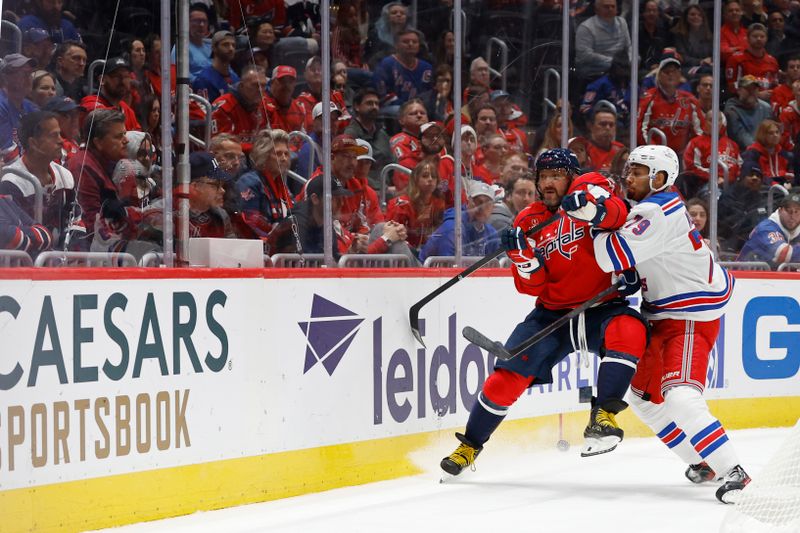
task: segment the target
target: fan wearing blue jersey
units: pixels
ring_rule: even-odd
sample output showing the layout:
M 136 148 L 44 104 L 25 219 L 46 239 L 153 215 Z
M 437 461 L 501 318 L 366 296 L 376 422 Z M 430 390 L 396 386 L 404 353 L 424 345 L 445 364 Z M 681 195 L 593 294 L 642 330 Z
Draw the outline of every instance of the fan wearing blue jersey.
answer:
M 433 68 L 431 64 L 417 57 L 420 51 L 420 33 L 412 28 L 408 28 L 399 32 L 395 37 L 395 54 L 385 57 L 377 66 L 374 73 L 374 82 L 381 97 L 383 106 L 398 106 L 413 98 L 433 88 Z
M 737 259 L 741 261 L 766 261 L 774 269 L 785 263 L 800 262 L 800 188 L 795 188 L 783 199 L 779 208 L 766 219 L 762 221 L 752 230 Z
M 624 174 L 627 187 L 627 198 L 635 204 L 622 227 L 615 231 L 594 230 L 595 257 L 601 269 L 611 272 L 635 268 L 641 278 L 642 296 L 642 314 L 651 324 L 651 340 L 631 382 L 630 405 L 638 415 L 670 449 L 689 465 L 685 475 L 696 484 L 721 478 L 724 482 L 715 494 L 720 501 L 729 504 L 751 479 L 740 466 L 738 457 L 721 423 L 710 412 L 702 396 L 705 387 L 709 356 L 719 333 L 721 315 L 732 294 L 734 279 L 715 259 L 690 219 L 681 197 L 672 187 L 679 173 L 678 156 L 668 146 L 639 146 L 630 153 Z M 570 202 L 569 216 L 581 220 L 592 220 L 592 199 L 584 192 L 577 192 Z

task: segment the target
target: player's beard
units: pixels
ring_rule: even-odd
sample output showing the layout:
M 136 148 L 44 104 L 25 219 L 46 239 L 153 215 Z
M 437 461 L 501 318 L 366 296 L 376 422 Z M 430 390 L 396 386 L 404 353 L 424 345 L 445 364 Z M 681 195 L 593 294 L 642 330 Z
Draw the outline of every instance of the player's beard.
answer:
M 558 207 L 561 202 L 561 198 L 555 188 L 549 187 L 541 191 L 542 201 L 548 208 L 553 209 Z

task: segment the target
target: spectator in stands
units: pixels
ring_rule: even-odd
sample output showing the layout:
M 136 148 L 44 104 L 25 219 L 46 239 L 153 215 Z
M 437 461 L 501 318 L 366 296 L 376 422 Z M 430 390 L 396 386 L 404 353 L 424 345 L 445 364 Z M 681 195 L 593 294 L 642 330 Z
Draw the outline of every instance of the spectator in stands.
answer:
M 28 99 L 32 90 L 32 81 L 31 76 L 36 64 L 35 60 L 26 57 L 20 54 L 10 54 L 5 56 L 0 64 L 0 154 L 5 162 L 10 162 L 18 156 L 19 140 L 17 136 L 20 120 L 23 115 L 36 110 L 35 104 Z
M 40 70 L 33 73 L 32 82 L 32 91 L 29 99 L 40 109 L 55 95 L 55 78 L 53 74 L 43 70 Z
M 308 180 L 321 164 L 317 153 L 317 149 L 310 143 L 305 141 L 297 153 L 296 173 Z M 314 107 L 312 111 L 313 121 L 312 126 L 312 130 L 309 135 L 315 144 L 321 149 L 323 141 L 323 105 L 320 101 Z M 341 113 L 336 105 L 331 102 L 328 107 L 332 128 L 335 132 L 335 125 Z
M 800 136 L 800 80 L 797 80 L 792 83 L 792 88 L 794 92 L 794 99 L 790 101 L 788 105 L 782 108 L 779 115 L 779 120 L 782 127 L 782 144 L 788 150 L 793 150 L 798 143 L 798 136 Z
M 677 153 L 681 153 L 691 137 L 702 134 L 705 120 L 698 101 L 691 93 L 678 89 L 681 82 L 681 65 L 678 59 L 673 56 L 668 56 L 660 62 L 656 80 L 657 86 L 647 92 L 640 102 L 638 122 L 638 144 L 649 144 L 649 133 L 654 127 L 664 133 L 667 145 Z
M 37 179 L 43 191 L 43 204 L 42 223 L 52 235 L 54 244 L 59 248 L 63 243 L 75 197 L 73 174 L 64 167 L 53 161 L 61 159 L 61 134 L 57 116 L 53 113 L 45 111 L 36 111 L 22 117 L 19 132 L 20 143 L 24 151 L 22 157 L 7 167 L 18 170 Z M 35 191 L 34 186 L 27 180 L 14 174 L 5 174 L 0 185 L 0 195 L 8 195 L 23 209 L 28 216 L 34 217 Z
M 271 20 L 281 31 L 287 22 L 286 2 L 279 0 L 231 0 L 229 4 L 229 22 L 232 28 L 238 29 L 248 22 L 246 18 L 254 18 L 258 20 Z
M 239 234 L 251 238 L 259 238 L 266 241 L 274 226 L 288 216 L 294 202 L 286 186 L 284 177 L 290 163 L 289 137 L 287 132 L 277 129 L 257 131 L 250 155 L 254 168 L 240 177 L 236 184 L 244 224 Z
M 352 109 L 353 99 L 355 92 L 348 82 L 349 72 L 345 61 L 337 60 L 333 62 L 331 70 L 332 79 L 331 84 L 331 89 L 336 91 L 342 95 L 344 100 L 344 107 L 339 110 L 345 113 L 347 109 Z
M 394 221 L 405 226 L 408 234 L 407 239 L 408 245 L 418 253 L 419 249 L 424 245 L 430 235 L 442 222 L 445 209 L 444 200 L 439 186 L 438 165 L 435 158 L 429 157 L 422 160 L 414 169 L 410 177 L 406 193 L 389 201 L 385 219 Z
M 713 36 L 704 10 L 699 5 L 690 5 L 684 9 L 683 13 L 672 31 L 674 35 L 676 51 L 682 56 L 682 63 L 685 68 L 691 68 L 703 65 L 712 65 Z
M 433 88 L 433 68 L 429 62 L 417 58 L 420 51 L 420 35 L 418 31 L 409 28 L 399 31 L 395 38 L 395 53 L 384 58 L 377 66 L 374 73 L 374 83 L 385 104 L 392 106 L 398 106 Z
M 624 18 L 617 16 L 617 0 L 596 0 L 595 5 L 595 15 L 591 17 L 578 26 L 575 36 L 576 64 L 578 71 L 583 79 L 592 80 L 608 72 L 613 57 L 619 50 L 630 50 L 631 46 L 629 30 Z
M 435 82 L 434 88 L 420 95 L 420 99 L 424 102 L 429 119 L 434 120 L 443 121 L 454 112 L 452 96 L 453 86 L 452 68 L 446 64 L 441 64 L 436 67 Z
M 369 174 L 369 185 L 377 190 L 381 188 L 380 175 L 383 168 L 394 160 L 389 136 L 382 124 L 377 121 L 380 106 L 378 93 L 375 89 L 368 87 L 360 90 L 354 95 L 353 106 L 355 117 L 343 132 L 357 139 L 362 139 L 370 143 L 375 163 L 372 167 Z
M 537 156 L 549 149 L 561 147 L 562 121 L 560 112 L 556 112 L 548 121 L 543 137 L 542 144 L 538 147 Z M 568 117 L 568 138 L 572 138 L 574 128 L 573 127 L 572 119 Z
M 514 109 L 514 105 L 509 93 L 501 90 L 497 90 L 492 92 L 490 97 L 492 105 L 497 109 L 497 114 L 498 132 L 504 135 L 509 144 L 510 149 L 516 151 L 524 152 L 528 150 L 528 142 L 527 135 L 522 129 L 518 128 L 510 118 Z
M 727 100 L 724 108 L 730 136 L 739 146 L 740 150 L 744 150 L 754 142 L 754 133 L 761 122 L 772 117 L 772 111 L 770 105 L 758 98 L 757 92 L 759 88 L 759 82 L 754 76 L 745 75 L 737 83 L 737 97 Z
M 200 71 L 194 79 L 192 85 L 193 91 L 210 102 L 212 102 L 222 95 L 232 92 L 240 77 L 232 70 L 231 65 L 236 49 L 236 42 L 234 34 L 228 31 L 217 31 L 212 38 L 212 49 L 211 64 Z
M 394 48 L 397 36 L 399 32 L 408 28 L 408 20 L 407 7 L 400 2 L 389 2 L 383 6 L 380 17 L 376 22 L 369 35 L 365 47 L 365 57 L 367 57 L 370 65 L 375 65 Z
M 461 204 L 467 204 L 468 185 L 474 180 L 479 180 L 489 184 L 491 179 L 484 171 L 476 166 L 474 156 L 477 149 L 477 139 L 474 129 L 465 123 L 461 128 L 461 135 L 459 136 L 454 133 L 452 137 L 452 143 L 448 154 L 440 157 L 438 170 L 440 181 L 440 186 L 443 190 L 446 207 L 453 207 L 455 200 L 455 167 L 454 150 L 456 141 L 461 143 L 461 165 L 460 175 L 462 186 Z
M 746 28 L 742 24 L 742 9 L 739 0 L 728 0 L 725 4 L 723 11 L 723 23 L 721 29 L 721 60 L 725 63 L 732 54 L 746 49 L 748 44 Z
M 708 220 L 708 206 L 706 202 L 698 198 L 691 198 L 685 202 L 687 212 L 695 227 L 705 242 L 710 246 Z
M 761 261 L 769 263 L 773 270 L 786 263 L 798 262 L 800 258 L 800 189 L 794 188 L 782 201 L 779 208 L 766 219 L 760 222 L 755 228 L 744 245 L 736 261 Z
M 484 158 L 481 164 L 475 164 L 482 169 L 481 174 L 485 176 L 490 184 L 500 180 L 504 164 L 506 157 L 509 152 L 509 146 L 504 135 L 499 133 L 495 133 L 485 137 L 481 147 Z
M 58 160 L 60 164 L 65 165 L 67 160 L 78 152 L 80 140 L 80 135 L 79 110 L 78 106 L 71 98 L 64 96 L 55 96 L 45 104 L 43 110 L 52 112 L 56 114 L 62 139 L 62 145 L 61 154 Z
M 421 99 L 412 99 L 401 105 L 398 118 L 402 131 L 391 138 L 390 146 L 397 163 L 412 170 L 421 159 L 420 132 L 420 127 L 428 122 L 427 113 Z M 393 183 L 397 191 L 402 191 L 407 183 L 407 177 L 398 172 L 394 172 Z
M 126 157 L 117 161 L 112 178 L 117 190 L 117 196 L 124 204 L 144 209 L 151 205 L 161 194 L 160 185 L 152 178 L 155 149 L 148 134 L 138 131 L 127 131 L 126 136 L 128 140 L 126 147 Z
M 483 256 L 496 251 L 500 244 L 497 232 L 488 222 L 493 209 L 495 193 L 493 187 L 485 183 L 477 181 L 471 181 L 468 192 L 469 200 L 466 208 L 456 207 L 462 210 L 462 248 L 464 256 Z M 455 252 L 455 208 L 451 207 L 445 211 L 443 223 L 431 235 L 420 252 L 420 260 L 424 261 L 427 257 L 436 256 L 453 256 Z
M 589 126 L 589 136 L 587 144 L 587 155 L 593 171 L 608 172 L 611 166 L 611 162 L 618 151 L 624 148 L 624 145 L 616 140 L 617 114 L 612 107 L 598 104 L 593 112 Z
M 487 103 L 480 107 L 477 111 L 474 122 L 474 127 L 478 140 L 479 145 L 483 145 L 488 136 L 498 133 L 497 109 L 491 103 Z M 482 153 L 476 155 L 476 159 L 480 162 L 483 158 Z
M 742 10 L 742 16 L 741 23 L 747 30 L 752 25 L 757 23 L 759 24 L 766 25 L 767 21 L 767 15 L 764 9 L 764 5 L 761 0 L 742 0 L 741 4 Z
M 54 56 L 54 60 L 56 79 L 56 94 L 60 96 L 67 96 L 79 103 L 86 94 L 85 85 L 86 81 L 84 77 L 87 64 L 87 54 L 85 45 L 77 41 L 67 41 L 57 46 Z
M 209 152 L 219 164 L 220 168 L 230 175 L 232 182 L 236 180 L 241 172 L 245 170 L 246 166 L 244 154 L 241 141 L 237 136 L 225 133 L 213 137 L 209 146 Z
M 669 30 L 666 18 L 662 14 L 657 0 L 646 0 L 641 7 L 639 43 L 640 70 L 649 71 L 657 66 L 663 49 L 672 45 L 674 37 Z M 627 50 L 624 50 L 626 58 L 628 58 Z
M 455 45 L 455 37 L 453 31 L 446 31 L 441 33 L 434 52 L 434 64 L 437 65 L 454 65 Z
M 761 193 L 762 179 L 762 171 L 754 161 L 747 161 L 743 163 L 739 179 L 731 186 L 724 189 L 718 201 L 718 222 L 720 247 L 723 251 L 738 252 L 755 226 L 768 214 L 766 208 L 766 200 Z
M 223 170 L 221 165 L 208 152 L 193 152 L 190 156 L 189 219 L 189 237 L 236 238 L 229 216 L 222 207 L 225 190 L 232 180 L 232 176 Z
M 76 192 L 78 202 L 81 208 L 81 221 L 87 232 L 86 236 L 88 241 L 82 244 L 88 245 L 93 240 L 96 220 L 100 213 L 103 202 L 108 199 L 119 200 L 110 173 L 119 160 L 126 157 L 126 146 L 128 142 L 126 135 L 125 115 L 115 109 L 100 108 L 89 113 L 82 127 L 82 138 L 86 140 L 86 146 L 68 161 L 67 166 L 79 186 Z M 117 219 L 124 219 L 127 215 L 117 212 Z M 80 248 L 82 243 L 76 243 Z
M 315 105 L 320 102 L 322 91 L 322 64 L 319 56 L 313 56 L 307 61 L 304 73 L 304 77 L 307 87 L 307 89 L 300 93 L 296 99 L 302 107 L 305 113 L 304 126 L 306 131 L 311 131 L 313 119 L 312 112 Z M 340 122 L 350 121 L 343 92 L 335 89 L 332 84 L 331 89 L 331 101 L 336 104 L 340 111 Z
M 33 28 L 39 28 L 45 30 L 49 35 L 52 42 L 58 44 L 62 43 L 69 40 L 81 41 L 81 37 L 71 21 L 62 16 L 62 10 L 63 2 L 47 0 L 33 0 L 32 4 L 33 12 L 21 18 L 17 25 L 23 34 Z
M 733 92 L 736 87 L 736 83 L 743 75 L 751 75 L 759 80 L 760 88 L 757 95 L 763 100 L 769 102 L 771 98 L 772 90 L 777 84 L 779 67 L 776 59 L 765 51 L 767 35 L 766 29 L 762 24 L 754 23 L 747 28 L 747 35 L 748 45 L 745 50 L 731 54 L 726 63 L 726 79 L 729 91 Z
M 491 91 L 490 80 L 490 67 L 487 61 L 481 57 L 477 57 L 471 62 L 470 69 L 470 85 L 475 85 L 485 87 Z
M 114 109 L 123 113 L 125 117 L 125 129 L 130 130 L 141 130 L 141 127 L 132 108 L 123 100 L 130 95 L 131 85 L 131 75 L 130 66 L 126 60 L 120 57 L 115 57 L 107 60 L 104 68 L 104 72 L 100 77 L 100 88 L 99 93 L 85 96 L 80 102 L 80 106 L 87 114 L 96 109 Z
M 254 23 L 248 25 L 247 34 L 250 38 L 250 47 L 243 52 L 250 60 L 251 51 L 255 52 L 256 49 L 267 58 L 271 65 L 274 58 L 274 46 L 277 41 L 277 37 L 273 26 L 270 22 L 266 21 L 262 18 L 254 18 Z
M 685 198 L 691 198 L 695 196 L 703 189 L 707 187 L 710 175 L 711 157 L 711 138 L 710 134 L 713 115 L 710 110 L 705 116 L 706 120 L 703 135 L 694 137 L 687 145 L 683 155 L 683 166 L 684 172 L 679 178 L 676 184 Z M 737 179 L 742 162 L 738 145 L 727 135 L 725 114 L 720 113 L 719 118 L 718 151 L 717 156 L 719 162 L 727 166 L 729 183 L 733 183 Z M 720 165 L 718 169 L 718 184 L 723 187 L 724 173 L 724 167 Z M 709 194 L 706 190 L 705 195 Z
M 712 109 L 713 85 L 713 76 L 710 74 L 703 74 L 696 80 L 695 93 L 701 109 L 705 114 Z
M 477 110 L 486 104 L 490 102 L 490 89 L 481 85 L 469 85 L 465 90 L 463 100 L 464 104 L 461 110 L 462 116 L 467 116 L 471 121 L 477 114 Z
M 54 54 L 54 45 L 49 35 L 44 29 L 40 28 L 34 27 L 24 33 L 22 43 L 22 54 L 35 60 L 40 68 L 47 68 Z
M 208 8 L 203 3 L 192 3 L 189 9 L 189 44 L 188 49 L 189 59 L 190 81 L 193 82 L 203 69 L 211 65 L 211 54 L 212 50 L 211 41 L 207 38 L 209 34 L 209 21 Z M 176 61 L 176 53 L 174 45 L 170 55 L 174 64 Z
M 8 196 L 0 195 L 0 249 L 9 250 L 17 250 L 25 252 L 33 256 L 52 247 L 52 237 L 44 226 L 38 224 L 28 215 Z
M 254 65 L 243 68 L 240 81 L 234 92 L 223 95 L 215 101 L 212 116 L 212 133 L 215 135 L 219 133 L 229 133 L 241 137 L 243 149 L 246 153 L 250 151 L 254 139 L 258 132 L 268 125 L 271 103 L 263 93 L 267 80 L 263 69 Z
M 304 130 L 305 110 L 298 100 L 293 98 L 297 77 L 296 70 L 292 67 L 284 65 L 279 65 L 273 71 L 267 98 L 270 104 L 269 108 L 269 121 L 270 127 L 280 129 L 288 132 Z
M 785 66 L 783 70 L 783 81 L 772 91 L 771 103 L 773 112 L 777 117 L 781 112 L 795 97 L 793 86 L 794 81 L 800 80 L 800 55 L 791 55 L 785 61 Z
M 794 175 L 790 165 L 791 153 L 781 149 L 781 124 L 769 118 L 761 122 L 756 130 L 755 141 L 742 154 L 742 159 L 756 161 L 763 172 L 764 181 L 767 186 L 776 183 L 784 184 L 787 182 L 792 183 Z
M 776 57 L 778 57 L 782 50 L 782 45 L 786 38 L 785 27 L 786 17 L 780 10 L 774 10 L 769 13 L 767 25 L 768 29 L 768 39 L 766 47 L 768 53 Z
M 581 101 L 579 110 L 585 121 L 589 120 L 595 106 L 602 100 L 610 103 L 615 107 L 614 111 L 617 117 L 618 125 L 628 124 L 628 119 L 630 103 L 630 63 L 627 50 L 616 53 L 613 57 L 609 73 L 592 82 L 588 85 Z
M 132 92 L 136 95 L 129 104 L 133 107 L 138 104 L 144 91 L 143 86 L 145 78 L 145 70 L 147 59 L 147 55 L 144 40 L 135 38 L 129 41 L 126 52 L 126 57 L 131 67 L 132 85 Z
M 536 195 L 535 188 L 535 183 L 531 174 L 527 174 L 517 177 L 511 178 L 504 187 L 505 191 L 504 199 L 496 199 L 492 214 L 490 219 L 490 223 L 498 233 L 505 228 L 513 226 L 514 221 L 518 213 L 534 201 Z M 519 157 L 515 153 L 512 157 Z
M 361 16 L 358 2 L 347 1 L 340 3 L 339 10 L 336 17 L 336 23 L 332 31 L 331 46 L 331 55 L 342 61 L 346 68 L 362 70 L 364 66 L 362 36 L 360 28 Z
M 156 150 L 156 159 L 160 165 L 161 157 L 161 112 L 160 101 L 155 94 L 150 93 L 143 96 L 137 107 L 136 112 L 137 118 L 142 126 L 142 131 L 148 134 L 152 140 Z

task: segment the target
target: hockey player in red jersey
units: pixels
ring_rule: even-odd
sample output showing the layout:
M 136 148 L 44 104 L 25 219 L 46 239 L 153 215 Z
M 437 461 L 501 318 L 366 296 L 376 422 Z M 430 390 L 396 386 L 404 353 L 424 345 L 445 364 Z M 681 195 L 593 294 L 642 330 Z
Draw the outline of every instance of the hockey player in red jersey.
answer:
M 559 148 L 545 151 L 536 161 L 537 185 L 542 201 L 534 202 L 518 214 L 513 227 L 500 234 L 513 265 L 512 270 L 516 288 L 522 293 L 537 297 L 535 309 L 514 329 L 506 343 L 507 348 L 516 346 L 611 285 L 613 275 L 602 271 L 596 263 L 589 223 L 562 216 L 535 235 L 525 236 L 525 232 L 559 210 L 565 195 L 584 190 L 592 205 L 569 207 L 599 228 L 615 229 L 621 226 L 627 214 L 625 203 L 614 194 L 614 182 L 595 172 L 573 178 L 579 167 L 577 159 L 569 150 Z M 441 461 L 441 469 L 454 476 L 472 464 L 494 431 L 504 419 L 510 407 L 527 388 L 533 385 L 552 383 L 552 368 L 573 351 L 593 351 L 602 357 L 597 379 L 597 396 L 593 401 L 589 423 L 584 432 L 586 440 L 582 457 L 612 451 L 623 437 L 623 431 L 615 422 L 615 415 L 628 406 L 623 399 L 646 344 L 647 334 L 646 326 L 640 314 L 628 306 L 623 294 L 615 293 L 606 300 L 586 311 L 582 317 L 556 331 L 515 358 L 505 361 L 499 359 L 472 409 L 464 434 L 455 434 L 461 443 L 455 451 Z M 625 276 L 624 294 L 638 290 L 635 280 Z
M 702 395 L 706 383 L 709 355 L 716 341 L 720 327 L 720 317 L 732 293 L 734 280 L 726 270 L 718 264 L 691 221 L 681 198 L 672 188 L 679 172 L 678 156 L 669 147 L 639 146 L 629 156 L 625 175 L 628 198 L 636 203 L 623 226 L 614 232 L 595 232 L 594 248 L 598 266 L 608 273 L 635 267 L 642 280 L 642 313 L 651 323 L 651 341 L 631 383 L 630 401 L 635 412 L 667 446 L 689 465 L 685 475 L 693 482 L 700 483 L 723 476 L 724 482 L 716 497 L 726 503 L 750 481 L 720 422 L 710 413 Z

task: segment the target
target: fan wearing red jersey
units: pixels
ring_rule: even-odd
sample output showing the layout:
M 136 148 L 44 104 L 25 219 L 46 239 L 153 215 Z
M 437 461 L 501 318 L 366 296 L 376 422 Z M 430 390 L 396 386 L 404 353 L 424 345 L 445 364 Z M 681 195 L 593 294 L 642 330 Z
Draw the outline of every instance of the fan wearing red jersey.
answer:
M 513 265 L 512 270 L 517 291 L 537 297 L 535 308 L 512 332 L 506 344 L 509 348 L 518 345 L 611 285 L 613 275 L 602 271 L 596 262 L 589 222 L 600 228 L 613 229 L 620 227 L 628 212 L 623 200 L 616 196 L 613 182 L 596 172 L 574 177 L 579 165 L 574 153 L 558 148 L 544 152 L 536 161 L 537 187 L 542 200 L 533 203 L 519 213 L 513 227 L 500 234 Z M 454 476 L 472 464 L 519 396 L 532 385 L 552 383 L 552 368 L 573 351 L 598 353 L 602 357 L 597 380 L 597 393 L 584 434 L 586 441 L 581 456 L 590 456 L 612 451 L 625 434 L 615 421 L 615 415 L 628 406 L 623 400 L 639 360 L 645 349 L 647 336 L 646 325 L 640 314 L 628 306 L 623 296 L 636 291 L 638 287 L 632 279 L 632 284 L 585 312 L 581 318 L 557 330 L 513 359 L 496 362 L 494 373 L 488 378 L 471 411 L 464 434 L 455 434 L 461 443 L 453 453 L 441 461 L 441 469 Z M 562 217 L 535 234 L 526 236 L 525 232 L 548 218 L 561 207 L 563 200 L 572 211 L 580 213 L 584 220 Z M 569 205 L 579 191 L 588 202 L 583 205 Z

